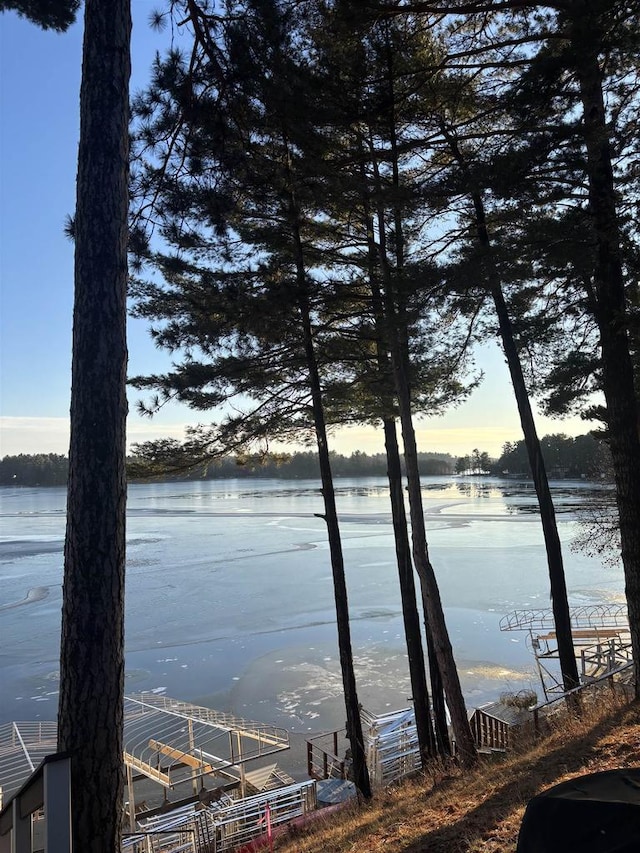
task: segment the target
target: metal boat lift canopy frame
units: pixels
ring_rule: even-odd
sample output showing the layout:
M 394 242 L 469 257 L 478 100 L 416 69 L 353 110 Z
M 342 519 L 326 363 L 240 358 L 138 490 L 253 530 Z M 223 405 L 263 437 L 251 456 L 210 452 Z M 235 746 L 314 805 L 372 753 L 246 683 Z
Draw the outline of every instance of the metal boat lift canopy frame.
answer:
M 230 771 L 239 769 L 248 761 L 289 749 L 289 733 L 284 729 L 248 720 L 200 706 L 152 693 L 143 693 L 125 697 L 124 710 L 124 756 L 126 767 L 168 788 L 209 774 L 235 781 L 239 778 Z
M 626 605 L 621 603 L 586 605 L 570 608 L 570 616 L 576 659 L 580 661 L 583 681 L 588 682 L 604 672 L 614 672 L 626 667 L 630 658 L 631 648 L 626 636 L 629 632 L 628 616 Z M 548 668 L 547 661 L 559 659 L 553 611 L 548 609 L 516 610 L 500 619 L 500 631 L 526 630 L 529 635 L 529 645 L 534 655 L 542 688 L 546 699 L 551 695 L 564 694 L 564 687 L 560 678 Z
M 57 724 L 53 721 L 31 721 L 29 722 L 13 722 L 0 724 L 0 809 L 3 802 L 7 802 L 41 763 L 46 755 L 57 751 Z

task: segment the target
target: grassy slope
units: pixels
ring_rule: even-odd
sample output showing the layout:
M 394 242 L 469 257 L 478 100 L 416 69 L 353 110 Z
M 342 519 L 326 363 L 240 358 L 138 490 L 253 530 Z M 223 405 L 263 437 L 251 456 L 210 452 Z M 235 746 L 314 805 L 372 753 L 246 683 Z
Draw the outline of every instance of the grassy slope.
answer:
M 277 853 L 345 853 L 349 851 L 383 851 L 390 853 L 502 853 L 515 850 L 518 832 L 526 803 L 533 795 L 558 782 L 586 773 L 640 764 L 640 702 L 629 705 L 609 704 L 601 694 L 596 708 L 590 708 L 582 721 L 561 719 L 552 734 L 527 751 L 500 761 L 484 762 L 475 772 L 463 776 L 456 771 L 448 774 L 435 770 L 432 777 L 424 776 L 379 792 L 370 804 L 352 807 L 310 827 L 278 838 L 276 846 Z

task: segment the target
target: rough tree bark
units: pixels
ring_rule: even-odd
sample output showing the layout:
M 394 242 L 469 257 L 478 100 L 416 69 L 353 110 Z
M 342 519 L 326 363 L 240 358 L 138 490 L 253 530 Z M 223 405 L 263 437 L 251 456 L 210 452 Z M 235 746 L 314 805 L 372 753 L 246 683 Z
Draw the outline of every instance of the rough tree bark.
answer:
M 299 211 L 294 191 L 294 179 L 291 169 L 287 140 L 287 170 L 289 190 L 288 218 L 292 234 L 292 248 L 296 271 L 297 298 L 302 328 L 302 339 L 308 373 L 324 504 L 324 517 L 327 527 L 332 570 L 337 623 L 339 653 L 345 700 L 347 736 L 351 749 L 353 781 L 360 793 L 368 800 L 372 794 L 364 747 L 360 709 L 357 693 L 351 638 L 348 599 L 340 532 L 330 460 L 321 383 L 314 344 L 307 276 L 300 227 Z
M 599 61 L 599 40 L 601 36 L 597 10 L 592 10 L 589 3 L 580 1 L 573 4 L 570 32 L 583 109 L 583 125 L 589 186 L 589 212 L 592 219 L 596 256 L 594 279 L 596 302 L 594 311 L 600 334 L 603 391 L 606 400 L 609 438 L 619 515 L 621 550 L 625 576 L 625 588 L 633 653 L 636 697 L 640 698 L 640 506 L 640 440 L 638 430 L 638 410 L 627 329 L 626 303 L 615 186 L 612 164 L 610 131 L 607 122 L 603 93 L 603 76 Z
M 477 753 L 469 725 L 465 705 L 434 570 L 429 557 L 424 519 L 415 434 L 411 414 L 411 402 L 406 370 L 397 346 L 394 346 L 394 377 L 396 382 L 408 483 L 413 555 L 414 563 L 421 582 L 435 656 L 438 662 L 456 741 L 457 752 L 463 766 L 470 767 L 477 761 Z
M 131 20 L 129 0 L 114 0 L 110 4 L 86 0 L 81 95 L 81 115 L 75 226 L 75 288 L 72 375 L 70 465 L 66 528 L 58 723 L 58 747 L 71 755 L 72 825 L 74 850 L 113 853 L 119 852 L 123 793 L 123 741 L 125 513 L 126 317 L 128 174 L 128 100 Z
M 538 500 L 547 558 L 553 614 L 564 690 L 569 691 L 580 685 L 573 641 L 561 545 L 556 521 L 555 512 L 544 461 L 523 373 L 502 288 L 494 282 L 490 287 L 498 318 L 501 338 L 510 373 L 517 404 L 531 471 Z
M 570 691 L 580 685 L 573 641 L 561 544 L 557 526 L 554 506 L 541 447 L 508 309 L 504 296 L 500 271 L 495 263 L 481 190 L 471 176 L 468 163 L 453 133 L 441 119 L 440 129 L 467 183 L 469 196 L 474 208 L 476 236 L 483 256 L 484 270 L 498 320 L 500 338 L 508 366 L 540 512 L 547 559 L 553 613 L 558 645 L 558 651 L 564 691 Z M 577 700 L 574 696 L 570 701 L 574 710 L 578 710 Z
M 357 693 L 351 638 L 347 591 L 343 556 L 324 414 L 321 386 L 315 354 L 309 307 L 305 294 L 306 283 L 300 297 L 300 312 L 302 324 L 303 340 L 309 376 L 324 506 L 324 519 L 327 525 L 333 580 L 334 595 L 336 610 L 339 652 L 345 699 L 347 737 L 350 742 L 352 760 L 353 780 L 360 793 L 366 798 L 371 798 L 371 789 L 365 754 L 359 703 Z M 299 263 L 297 276 L 305 278 L 304 267 Z
M 425 632 L 427 643 L 437 750 L 442 755 L 450 755 L 450 750 L 441 665 L 434 641 L 434 626 L 430 623 L 427 587 L 421 582 L 421 592 L 425 622 Z M 384 44 L 384 51 L 386 67 L 386 85 L 387 89 L 386 116 L 388 123 L 387 133 L 390 146 L 390 160 L 392 171 L 392 183 L 397 200 L 403 196 L 400 175 L 400 144 L 398 132 L 397 98 L 395 89 L 396 71 L 396 56 L 391 39 L 390 31 L 387 25 L 385 29 Z M 396 273 L 401 279 L 404 274 L 405 258 L 404 211 L 402 205 L 396 202 L 393 206 L 393 217 L 394 223 L 392 240 L 396 266 Z M 380 218 L 381 245 L 387 241 Z M 379 189 L 379 175 L 377 162 L 375 166 L 376 181 Z M 426 536 L 424 542 L 425 558 L 428 563 Z M 413 548 L 418 546 L 414 537 Z M 389 270 L 385 260 L 384 269 Z
M 395 544 L 410 677 L 412 689 L 415 718 L 422 766 L 425 767 L 429 759 L 434 757 L 438 749 L 431 717 L 424 656 L 420 626 L 420 620 L 416 600 L 416 594 L 403 491 L 403 485 L 395 421 L 386 417 L 383 422 Z
M 384 210 L 380 207 L 377 213 L 378 240 L 377 245 L 382 278 L 386 333 L 385 337 L 388 342 L 403 441 L 408 490 L 413 561 L 420 581 L 428 628 L 431 633 L 432 646 L 439 669 L 450 714 L 458 755 L 463 766 L 470 767 L 477 761 L 477 752 L 467 717 L 466 708 L 447 627 L 436 577 L 429 555 L 424 518 L 415 431 L 413 424 L 406 331 L 398 315 L 396 304 L 398 296 L 389 263 Z M 377 198 L 382 199 L 382 190 L 376 158 L 371 157 Z
M 410 677 L 411 682 L 417 733 L 422 766 L 436 754 L 438 745 L 432 721 L 429 694 L 426 677 L 425 660 L 416 599 L 416 593 L 403 490 L 402 472 L 395 419 L 385 414 L 383 422 L 392 518 Z M 369 201 L 366 190 L 365 159 L 362 155 L 360 171 L 362 181 L 364 225 L 367 236 L 368 258 L 368 270 L 373 312 L 377 338 L 376 349 L 378 368 L 382 377 L 381 388 L 388 382 L 393 385 L 392 372 L 384 331 L 384 310 L 382 296 L 376 276 L 377 251 Z M 393 412 L 392 389 L 381 393 L 384 412 Z M 437 670 L 437 665 L 432 664 L 429 671 Z

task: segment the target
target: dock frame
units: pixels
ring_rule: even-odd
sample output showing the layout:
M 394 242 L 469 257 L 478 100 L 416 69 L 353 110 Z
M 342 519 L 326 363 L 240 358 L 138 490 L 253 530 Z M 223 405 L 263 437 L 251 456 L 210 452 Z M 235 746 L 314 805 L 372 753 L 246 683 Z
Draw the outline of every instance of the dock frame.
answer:
M 585 684 L 624 668 L 632 660 L 632 656 L 627 609 L 625 604 L 616 603 L 575 607 L 570 609 L 570 614 L 575 655 L 578 662 L 581 682 Z M 559 660 L 558 646 L 552 609 L 531 610 L 517 610 L 503 617 L 500 622 L 500 631 L 528 631 L 528 646 L 533 652 L 543 692 L 546 700 L 565 692 L 559 674 L 550 667 L 550 662 Z

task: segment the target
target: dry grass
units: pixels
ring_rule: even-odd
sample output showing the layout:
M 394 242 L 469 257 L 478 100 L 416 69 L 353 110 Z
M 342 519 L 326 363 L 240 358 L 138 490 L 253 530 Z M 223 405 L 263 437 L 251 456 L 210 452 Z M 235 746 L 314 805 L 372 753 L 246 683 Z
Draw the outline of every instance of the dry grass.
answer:
M 527 801 L 534 795 L 556 783 L 586 773 L 640 764 L 640 703 L 625 704 L 600 696 L 597 703 L 585 711 L 582 719 L 558 718 L 550 735 L 528 750 L 499 761 L 484 761 L 471 773 L 433 768 L 433 773 L 381 791 L 368 804 L 351 806 L 307 827 L 279 838 L 275 846 L 277 853 L 344 853 L 348 851 L 398 853 L 502 853 L 515 850 L 519 827 Z

